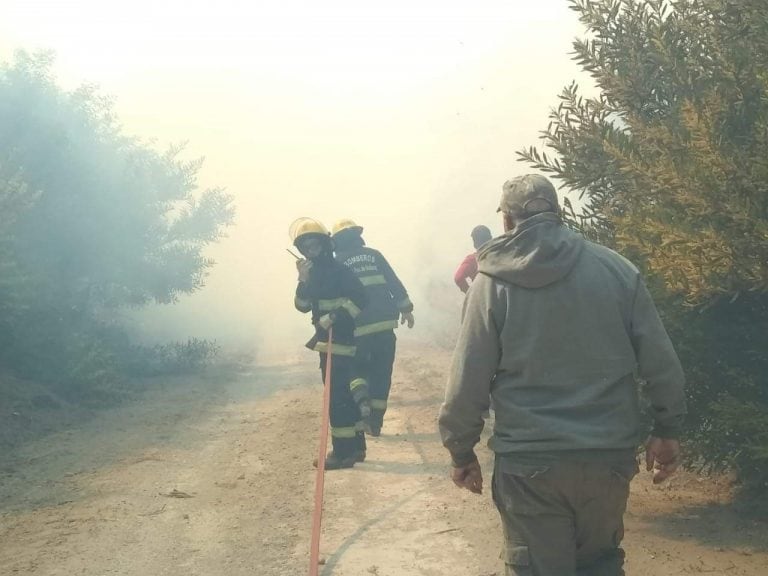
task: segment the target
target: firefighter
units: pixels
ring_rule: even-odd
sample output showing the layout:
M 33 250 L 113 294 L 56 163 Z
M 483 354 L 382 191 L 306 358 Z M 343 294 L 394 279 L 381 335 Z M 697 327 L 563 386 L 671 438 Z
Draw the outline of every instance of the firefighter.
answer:
M 362 236 L 363 228 L 350 219 L 342 219 L 335 224 L 332 231 L 337 260 L 353 272 L 365 287 L 370 303 L 356 320 L 355 336 L 359 369 L 367 383 L 371 399 L 371 416 L 368 422 L 371 436 L 380 436 L 390 390 L 393 365 L 395 357 L 396 341 L 394 330 L 398 325 L 398 318 L 410 328 L 414 326 L 413 306 L 403 285 L 381 252 L 365 246 Z M 364 384 L 358 380 L 352 386 Z
M 367 294 L 362 284 L 349 270 L 334 260 L 330 234 L 322 224 L 310 218 L 300 218 L 291 225 L 289 233 L 293 243 L 305 258 L 297 261 L 298 281 L 295 296 L 295 307 L 302 313 L 311 312 L 315 333 L 306 346 L 320 354 L 321 377 L 326 371 L 329 328 L 333 327 L 331 352 L 333 356 L 330 383 L 330 419 L 332 443 L 332 450 L 327 456 L 325 464 L 326 470 L 350 468 L 365 459 L 365 440 L 361 425 L 362 420 L 359 406 L 353 398 L 350 387 L 355 368 L 354 360 L 355 352 L 354 332 L 355 320 L 367 303 Z

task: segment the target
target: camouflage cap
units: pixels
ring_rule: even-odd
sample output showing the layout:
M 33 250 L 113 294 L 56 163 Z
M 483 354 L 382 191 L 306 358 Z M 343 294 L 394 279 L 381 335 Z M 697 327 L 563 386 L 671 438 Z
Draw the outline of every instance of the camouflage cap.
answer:
M 549 211 L 554 212 L 559 212 L 559 206 L 557 194 L 553 185 L 546 177 L 536 174 L 528 174 L 511 179 L 504 183 L 498 212 L 524 214 L 530 214 Z

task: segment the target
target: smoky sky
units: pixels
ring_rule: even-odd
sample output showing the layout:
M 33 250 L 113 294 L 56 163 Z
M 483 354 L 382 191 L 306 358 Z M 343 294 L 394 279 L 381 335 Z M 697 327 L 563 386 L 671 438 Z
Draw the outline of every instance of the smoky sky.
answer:
M 503 231 L 495 210 L 503 181 L 532 169 L 516 160 L 516 150 L 536 143 L 563 86 L 575 79 L 588 88 L 589 82 L 570 59 L 571 41 L 584 33 L 564 0 L 448 2 L 390 2 L 377 7 L 358 2 L 132 2 L 129 7 L 94 1 L 50 3 L 33 0 L 5 0 L 0 18 L 0 58 L 8 61 L 16 48 L 55 50 L 58 82 L 67 89 L 88 81 L 115 98 L 117 113 L 126 132 L 161 148 L 186 141 L 185 158 L 206 157 L 200 176 L 200 187 L 223 186 L 236 197 L 237 217 L 227 236 L 208 252 L 218 263 L 208 276 L 205 289 L 172 307 L 152 307 L 138 316 L 143 334 L 152 339 L 207 337 L 258 348 L 265 356 L 297 354 L 310 331 L 308 321 L 292 305 L 296 276 L 287 230 L 291 221 L 300 216 L 316 217 L 330 227 L 336 219 L 352 218 L 365 228 L 366 242 L 384 253 L 411 293 L 417 321 L 412 337 L 430 338 L 433 330 L 448 330 L 458 319 L 462 296 L 452 283 L 453 270 L 472 248 L 470 230 L 483 223 L 496 235 Z

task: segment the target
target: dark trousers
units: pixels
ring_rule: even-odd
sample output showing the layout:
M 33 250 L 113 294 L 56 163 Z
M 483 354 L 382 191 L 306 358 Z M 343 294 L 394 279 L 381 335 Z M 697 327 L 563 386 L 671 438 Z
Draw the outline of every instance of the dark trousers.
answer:
M 359 430 L 360 415 L 358 406 L 353 399 L 350 389 L 350 383 L 355 365 L 352 357 L 333 355 L 331 366 L 330 415 L 330 423 L 333 452 L 341 458 L 349 457 L 361 450 L 365 450 L 365 441 L 364 436 Z M 320 362 L 321 376 L 324 382 L 327 354 L 320 354 Z
M 539 461 L 525 456 L 497 455 L 492 483 L 493 499 L 500 514 L 504 531 L 506 576 L 623 576 L 624 551 L 619 547 L 624 534 L 623 519 L 629 493 L 629 484 L 638 469 L 631 450 L 620 457 L 567 460 Z
M 381 427 L 391 387 L 392 373 L 396 350 L 396 337 L 393 330 L 379 332 L 357 337 L 356 343 L 357 348 L 356 359 L 358 366 L 357 371 L 367 381 L 372 411 L 372 425 Z

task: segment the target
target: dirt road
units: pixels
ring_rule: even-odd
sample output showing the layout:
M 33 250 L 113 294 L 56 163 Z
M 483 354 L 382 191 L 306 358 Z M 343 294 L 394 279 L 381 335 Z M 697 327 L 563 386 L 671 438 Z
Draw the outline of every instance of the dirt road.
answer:
M 290 576 L 306 574 L 314 479 L 313 459 L 321 391 L 315 360 L 308 354 L 299 362 L 259 368 L 226 383 L 201 380 L 156 389 L 140 403 L 114 409 L 80 426 L 30 444 L 6 458 L 0 470 L 0 574 L 175 576 Z M 402 345 L 384 436 L 369 441 L 368 461 L 353 470 L 328 472 L 322 550 L 324 576 L 501 575 L 499 523 L 488 493 L 479 497 L 454 488 L 447 478 L 446 456 L 440 446 L 435 423 L 449 353 L 443 350 Z M 728 506 L 729 486 L 684 473 L 662 489 L 651 486 L 644 475 L 634 481 L 625 541 L 629 576 L 688 574 L 764 576 L 768 573 L 768 523 L 739 515 Z M 490 474 L 490 453 L 481 448 L 485 473 Z

